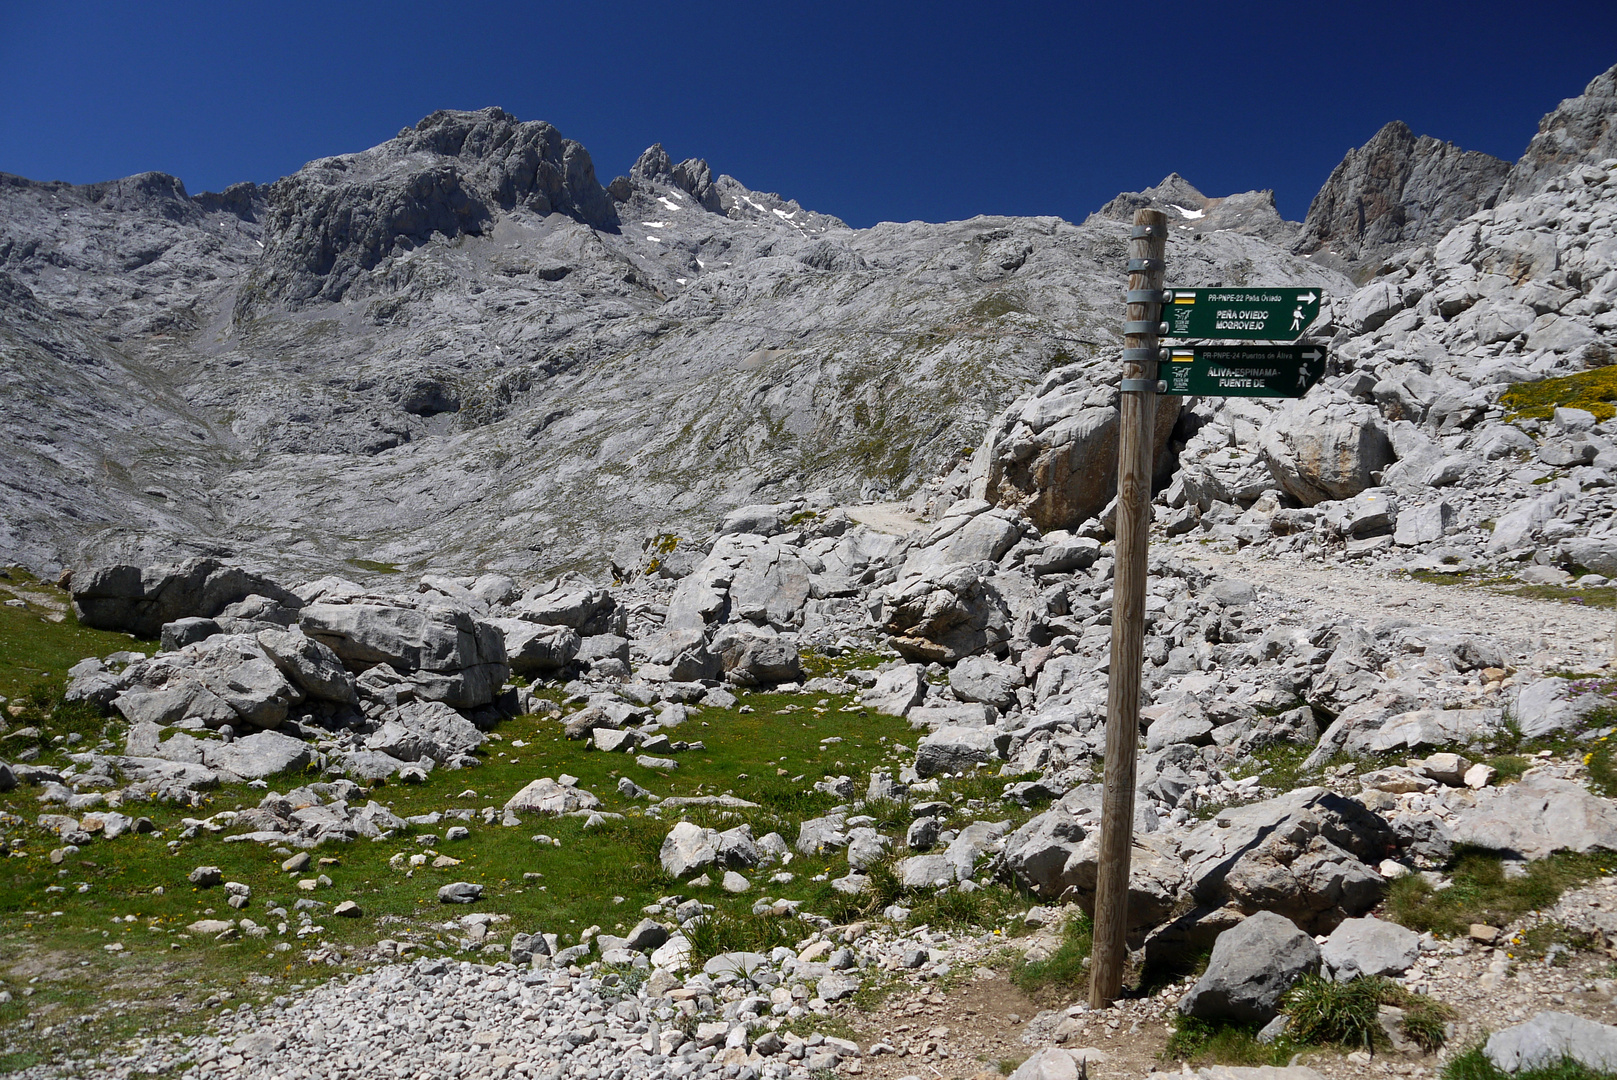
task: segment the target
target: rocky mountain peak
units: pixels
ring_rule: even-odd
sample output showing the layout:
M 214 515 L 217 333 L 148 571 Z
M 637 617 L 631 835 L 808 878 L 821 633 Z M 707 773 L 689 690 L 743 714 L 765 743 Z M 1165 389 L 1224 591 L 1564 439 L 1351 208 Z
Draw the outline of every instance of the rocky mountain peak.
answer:
M 1504 198 L 1520 198 L 1538 191 L 1573 164 L 1579 162 L 1595 163 L 1617 156 L 1617 82 L 1617 65 L 1591 80 L 1581 96 L 1565 100 L 1541 120 L 1538 132 L 1530 142 L 1522 157 L 1511 170 L 1504 186 Z
M 1246 192 L 1220 198 L 1207 196 L 1174 171 L 1157 185 L 1139 192 L 1124 192 L 1113 198 L 1092 217 L 1120 221 L 1132 221 L 1134 213 L 1141 208 L 1154 208 L 1164 212 L 1177 229 L 1194 234 L 1221 231 L 1231 231 L 1264 239 L 1281 246 L 1289 245 L 1299 228 L 1296 223 L 1284 221 L 1276 208 L 1272 190 Z
M 1400 249 L 1441 238 L 1456 221 L 1494 204 L 1511 164 L 1481 152 L 1467 151 L 1429 136 L 1416 136 L 1404 122 L 1392 121 L 1381 128 L 1366 144 L 1347 153 L 1312 202 L 1294 251 L 1312 256 L 1329 255 L 1348 268 L 1378 262 Z
M 657 143 L 646 149 L 631 168 L 629 177 L 616 179 L 609 188 L 617 202 L 628 201 L 631 186 L 637 182 L 646 190 L 652 190 L 657 183 L 671 184 L 688 194 L 707 210 L 718 213 L 723 211 L 711 168 L 704 159 L 692 158 L 674 164 L 670 156 L 661 144 Z
M 561 214 L 599 230 L 615 233 L 619 225 L 614 204 L 598 181 L 588 151 L 545 121 L 521 122 L 496 107 L 472 112 L 440 110 L 391 140 L 364 152 L 318 160 L 269 187 L 265 215 L 265 253 L 237 302 L 237 318 L 251 317 L 273 304 L 293 305 L 338 300 L 385 262 L 436 237 L 482 236 L 501 215 L 521 210 L 540 215 Z

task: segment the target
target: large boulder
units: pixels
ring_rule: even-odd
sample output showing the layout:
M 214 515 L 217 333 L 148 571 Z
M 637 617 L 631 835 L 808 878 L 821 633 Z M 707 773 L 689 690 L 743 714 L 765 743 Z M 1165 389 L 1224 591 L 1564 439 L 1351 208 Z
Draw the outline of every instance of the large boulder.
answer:
M 290 681 L 311 697 L 343 704 L 357 704 L 359 700 L 354 676 L 346 670 L 338 656 L 328 647 L 298 631 L 265 631 L 259 633 L 256 639 L 260 647 Z
M 808 566 L 792 549 L 780 544 L 769 544 L 750 554 L 735 572 L 729 591 L 732 616 L 784 630 L 800 627 L 803 621 L 803 611 L 810 594 L 810 574 Z
M 308 765 L 312 759 L 312 747 L 301 740 L 277 731 L 261 731 L 227 743 L 206 745 L 203 757 L 204 763 L 224 774 L 230 774 L 243 780 L 262 779 Z
M 915 763 L 916 772 L 924 778 L 940 774 L 967 771 L 976 766 L 1002 758 L 1010 740 L 1010 733 L 990 728 L 947 726 L 924 737 L 918 745 Z
M 1019 667 L 980 656 L 963 658 L 950 673 L 949 683 L 956 697 L 966 701 L 984 703 L 1002 710 L 1016 702 L 1016 689 L 1024 684 L 1025 678 Z
M 687 821 L 679 821 L 667 834 L 659 852 L 659 861 L 664 871 L 674 878 L 681 878 L 689 873 L 709 867 L 718 862 L 720 857 L 720 833 L 716 830 L 704 828 Z
M 1396 849 L 1396 836 L 1386 821 L 1362 804 L 1319 787 L 1307 787 L 1261 802 L 1226 809 L 1188 835 L 1181 845 L 1188 891 L 1198 903 L 1211 908 L 1229 906 L 1246 913 L 1268 910 L 1286 916 L 1311 933 L 1330 931 L 1345 918 L 1361 915 L 1381 899 L 1385 881 L 1373 867 Z
M 743 627 L 727 628 L 716 634 L 709 647 L 710 652 L 717 656 L 729 680 L 740 685 L 765 685 L 802 679 L 803 671 L 797 647 L 788 639 L 751 632 Z
M 1326 972 L 1336 981 L 1345 982 L 1360 976 L 1385 976 L 1400 975 L 1412 966 L 1420 955 L 1420 934 L 1393 922 L 1367 917 L 1343 920 L 1320 947 L 1320 956 Z
M 1071 811 L 1059 804 L 1023 825 L 1006 839 L 998 864 L 1003 871 L 1043 900 L 1073 900 L 1093 915 L 1100 853 L 1098 829 L 1085 829 Z M 1133 933 L 1151 928 L 1168 916 L 1176 905 L 1184 875 L 1183 865 L 1172 841 L 1159 835 L 1136 834 L 1131 850 L 1127 909 L 1128 929 Z
M 1186 1016 L 1262 1024 L 1276 1017 L 1281 997 L 1301 977 L 1320 968 L 1320 949 L 1310 936 L 1284 916 L 1261 910 L 1218 936 L 1206 971 L 1179 1003 L 1179 1011 Z
M 1617 852 L 1617 804 L 1594 795 L 1575 782 L 1531 774 L 1517 784 L 1479 791 L 1474 806 L 1459 811 L 1452 826 L 1453 841 L 1532 859 L 1543 858 L 1559 850 L 1586 853 L 1597 850 Z
M 861 697 L 862 703 L 879 713 L 892 716 L 904 716 L 925 698 L 927 686 L 924 676 L 924 668 L 918 665 L 906 664 L 879 673 L 873 685 Z
M 581 639 L 576 629 L 562 624 L 548 624 L 521 619 L 495 618 L 487 621 L 501 632 L 508 664 L 512 673 L 526 677 L 551 675 L 566 667 L 579 653 Z
M 529 592 L 513 607 L 521 619 L 537 623 L 570 627 L 583 636 L 622 632 L 626 614 L 617 604 L 609 590 L 572 576 L 565 576 Z
M 960 566 L 935 576 L 902 579 L 875 594 L 876 621 L 889 636 L 889 643 L 905 657 L 914 661 L 952 663 L 983 652 L 1003 653 L 1011 636 L 1009 606 L 991 581 L 972 566 Z
M 924 576 L 940 574 L 955 566 L 997 562 L 1024 534 L 1024 524 L 1010 512 L 992 512 L 988 503 L 976 500 L 961 500 L 949 508 L 944 517 L 906 558 L 902 568 L 902 576 Z
M 349 603 L 312 603 L 302 609 L 299 622 L 304 634 L 328 646 L 350 670 L 361 671 L 384 663 L 410 678 L 420 696 L 458 708 L 474 708 L 491 702 L 509 675 L 503 636 L 499 628 L 456 608 L 435 606 L 411 607 L 370 601 Z
M 1084 370 L 1075 366 L 1052 370 L 1031 399 L 1018 399 L 991 424 L 970 466 L 971 497 L 997 506 L 1021 510 L 1040 530 L 1072 529 L 1100 513 L 1115 494 L 1117 471 L 1118 393 L 1115 387 L 1097 386 L 1083 377 Z M 1166 447 L 1179 414 L 1181 399 L 1161 394 L 1156 400 L 1153 440 L 1157 455 Z
M 453 763 L 483 744 L 485 736 L 475 725 L 457 710 L 442 702 L 430 700 L 403 704 L 395 714 L 398 723 L 418 740 L 422 756 L 431 758 L 441 764 Z
M 246 635 L 218 635 L 176 651 L 133 663 L 123 673 L 125 689 L 110 702 L 130 723 L 176 724 L 183 720 L 198 721 L 211 729 L 229 725 L 239 731 L 277 727 L 288 718 L 289 709 L 305 701 L 305 693 L 291 682 L 254 638 Z
M 302 606 L 298 597 L 275 583 L 236 567 L 227 567 L 213 559 L 194 559 L 177 565 L 150 567 L 120 564 L 80 571 L 73 576 L 71 592 L 75 614 L 83 625 L 156 639 L 165 624 L 187 618 L 213 618 L 229 605 L 258 594 L 293 608 Z
M 1316 394 L 1294 401 L 1277 412 L 1260 434 L 1260 451 L 1276 483 L 1288 495 L 1309 507 L 1328 500 L 1348 499 L 1379 483 L 1380 473 L 1395 460 L 1393 448 L 1379 411 L 1372 406 L 1334 401 Z
M 599 804 L 599 800 L 594 794 L 571 783 L 564 783 L 552 778 L 544 777 L 531 782 L 509 799 L 504 806 L 504 811 L 521 813 L 536 813 L 555 816 L 595 809 Z

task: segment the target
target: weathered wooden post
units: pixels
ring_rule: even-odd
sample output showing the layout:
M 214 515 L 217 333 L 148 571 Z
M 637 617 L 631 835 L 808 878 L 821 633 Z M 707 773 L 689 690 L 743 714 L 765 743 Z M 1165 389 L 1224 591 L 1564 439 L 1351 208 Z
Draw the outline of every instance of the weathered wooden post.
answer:
M 1133 825 L 1147 570 L 1148 518 L 1154 460 L 1155 401 L 1158 387 L 1158 337 L 1164 288 L 1167 217 L 1161 210 L 1137 210 L 1131 236 L 1120 409 L 1113 611 L 1102 817 L 1091 968 L 1090 1007 L 1106 1008 L 1120 992 L 1126 956 L 1127 905 Z

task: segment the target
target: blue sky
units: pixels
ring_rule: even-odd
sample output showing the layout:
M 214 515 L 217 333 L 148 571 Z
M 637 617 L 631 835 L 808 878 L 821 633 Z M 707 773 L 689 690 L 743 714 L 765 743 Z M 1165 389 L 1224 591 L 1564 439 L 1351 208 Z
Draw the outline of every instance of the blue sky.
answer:
M 883 220 L 948 220 L 980 213 L 1053 214 L 1080 220 L 1118 191 L 1140 189 L 1176 170 L 1210 195 L 1273 187 L 1284 215 L 1298 219 L 1341 155 L 1393 119 L 1464 147 L 1515 159 L 1545 113 L 1617 61 L 1617 2 L 1541 2 L 1048 3 L 724 3 L 483 3 L 479 2 L 49 3 L 0 0 L 0 172 L 85 183 L 152 169 L 177 174 L 194 193 L 242 180 L 270 181 L 312 159 L 373 146 L 437 108 L 499 105 L 523 119 L 546 119 L 589 148 L 603 184 L 658 140 L 677 158 L 699 156 L 754 188 L 775 191 L 860 226 Z

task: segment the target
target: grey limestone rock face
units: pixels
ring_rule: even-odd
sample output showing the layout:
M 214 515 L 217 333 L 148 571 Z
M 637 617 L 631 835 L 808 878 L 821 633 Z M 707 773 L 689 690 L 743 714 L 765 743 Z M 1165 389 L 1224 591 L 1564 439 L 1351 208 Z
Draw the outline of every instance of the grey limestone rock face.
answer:
M 1083 828 L 1071 810 L 1059 804 L 1029 821 L 1006 838 L 998 863 L 1002 870 L 1043 899 L 1072 899 L 1093 914 L 1100 851 L 1098 829 Z M 1185 871 L 1174 842 L 1161 836 L 1137 835 L 1131 849 L 1127 909 L 1130 935 L 1151 929 L 1169 915 L 1179 898 Z
M 687 821 L 682 821 L 675 824 L 665 838 L 659 853 L 659 861 L 664 871 L 676 878 L 715 865 L 719 860 L 720 835 L 716 830 L 706 829 Z
M 1611 119 L 1617 114 L 1617 66 L 1593 78 L 1580 96 L 1565 100 L 1540 121 L 1539 129 L 1516 164 L 1512 167 L 1503 187 L 1502 198 L 1519 199 L 1541 190 L 1556 177 L 1564 174 L 1569 166 L 1580 162 L 1595 163 L 1617 156 L 1617 127 Z
M 871 688 L 862 695 L 863 703 L 879 713 L 895 716 L 904 716 L 925 697 L 927 686 L 924 676 L 924 669 L 915 664 L 903 664 L 879 674 Z
M 1118 396 L 1114 387 L 1098 386 L 1069 368 L 1048 375 L 1031 399 L 1019 399 L 991 423 L 970 465 L 971 496 L 997 506 L 1020 510 L 1041 530 L 1073 529 L 1089 518 L 1099 515 L 1116 493 Z M 1160 394 L 1155 403 L 1154 447 L 1160 455 L 1179 417 L 1180 398 Z
M 1580 689 L 1572 680 L 1556 677 L 1547 677 L 1527 683 L 1518 692 L 1513 716 L 1524 735 L 1535 738 L 1558 733 L 1576 734 L 1583 728 L 1585 720 L 1598 709 L 1611 707 L 1614 703 L 1612 698 L 1589 689 Z
M 981 575 L 974 566 L 964 565 L 929 576 L 902 579 L 882 592 L 877 620 L 895 649 L 911 661 L 952 663 L 969 656 L 987 652 L 1002 652 L 1010 637 L 1010 614 L 1004 599 L 989 576 Z
M 749 632 L 744 627 L 717 633 L 711 643 L 711 651 L 717 655 L 728 678 L 739 685 L 767 685 L 801 679 L 803 671 L 797 647 L 786 639 Z
M 1386 125 L 1363 146 L 1348 152 L 1312 202 L 1294 249 L 1301 253 L 1331 252 L 1350 264 L 1377 260 L 1398 250 L 1441 239 L 1455 222 L 1494 203 L 1510 170 L 1510 163 L 1476 151 L 1466 151 L 1427 136 L 1416 136 L 1406 125 L 1396 120 Z
M 950 685 L 956 696 L 968 701 L 986 703 L 1002 709 L 1015 701 L 1015 690 L 1026 681 L 1019 668 L 981 656 L 963 658 L 950 672 Z
M 543 777 L 531 782 L 509 799 L 503 807 L 507 811 L 536 813 L 557 816 L 582 810 L 589 810 L 599 806 L 599 799 L 592 793 L 571 784 L 563 784 L 553 778 Z
M 340 658 L 328 647 L 295 631 L 265 631 L 257 635 L 258 644 L 284 674 L 310 697 L 346 704 L 358 704 L 357 687 L 353 676 L 342 665 Z
M 577 631 L 567 625 L 549 625 L 521 619 L 495 618 L 487 621 L 501 632 L 508 662 L 513 673 L 521 676 L 548 675 L 565 668 L 579 653 L 581 640 Z
M 385 664 L 409 674 L 421 696 L 459 708 L 472 708 L 491 702 L 509 673 L 501 630 L 460 610 L 442 607 L 415 608 L 383 603 L 322 603 L 309 604 L 300 612 L 300 627 L 305 635 L 325 645 L 351 669 L 360 670 Z
M 1002 757 L 1009 740 L 1009 733 L 978 727 L 949 726 L 923 737 L 917 748 L 915 766 L 917 773 L 924 778 L 947 772 L 960 772 Z
M 1058 366 L 1093 386 L 1115 374 L 1116 296 L 1128 226 L 1101 216 L 1079 226 L 1052 218 L 983 217 L 943 224 L 886 223 L 864 231 L 657 151 L 604 191 L 584 150 L 549 126 L 492 110 L 436 113 L 372 150 L 323 159 L 272 185 L 192 198 L 175 178 L 152 174 L 83 187 L 0 179 L 0 364 L 12 393 L 3 469 L 26 484 L 0 486 L 0 553 L 42 568 L 126 561 L 177 551 L 323 572 L 348 559 L 370 566 L 446 563 L 535 575 L 576 568 L 606 572 L 622 535 L 694 536 L 731 508 L 762 503 L 777 489 L 905 493 L 954 466 L 988 421 Z M 1206 229 L 1177 258 L 1188 281 L 1236 276 L 1347 291 L 1348 281 L 1247 233 Z
M 1277 1015 L 1280 998 L 1303 974 L 1318 970 L 1321 960 L 1320 950 L 1311 937 L 1282 915 L 1260 910 L 1217 937 L 1206 972 L 1179 1002 L 1179 1010 L 1187 1016 L 1264 1023 Z
M 617 228 L 617 210 L 594 176 L 593 164 L 584 148 L 544 122 L 521 123 L 495 107 L 474 113 L 440 110 L 388 142 L 363 153 L 325 159 L 271 185 L 265 193 L 264 222 L 270 241 L 236 304 L 237 317 L 248 317 L 278 302 L 292 304 L 340 300 L 383 260 L 412 250 L 437 236 L 481 235 L 493 227 L 496 212 L 522 206 L 540 215 L 560 213 L 606 231 Z
M 260 731 L 225 744 L 209 747 L 204 754 L 204 761 L 210 767 L 246 780 L 262 779 L 308 764 L 312 757 L 312 747 L 302 740 L 274 731 Z

